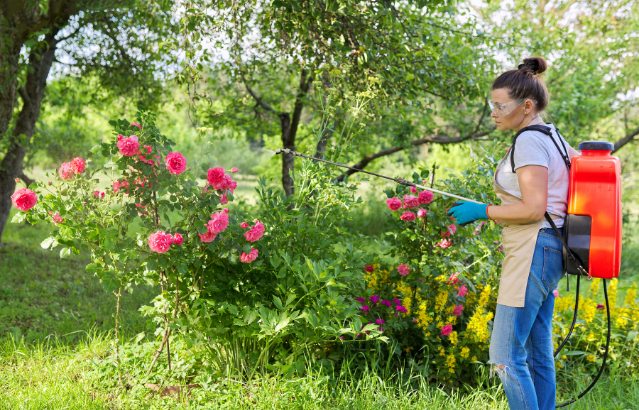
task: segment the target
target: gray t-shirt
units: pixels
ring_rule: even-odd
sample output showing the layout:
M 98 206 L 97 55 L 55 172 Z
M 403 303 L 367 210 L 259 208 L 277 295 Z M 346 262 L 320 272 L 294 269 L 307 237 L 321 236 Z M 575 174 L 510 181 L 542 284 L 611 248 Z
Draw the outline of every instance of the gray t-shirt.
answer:
M 557 227 L 562 227 L 566 216 L 569 185 L 569 172 L 558 150 L 548 136 L 538 131 L 525 131 L 517 137 L 515 152 L 515 170 L 526 165 L 538 165 L 548 168 L 548 189 L 547 212 L 562 217 L 554 220 Z M 499 164 L 496 171 L 496 182 L 502 189 L 518 198 L 522 198 L 517 175 L 511 167 L 510 150 Z M 557 134 L 553 124 L 544 124 L 550 128 L 553 136 L 563 153 L 563 147 L 560 141 L 560 137 L 569 153 L 570 145 Z M 544 219 L 542 228 L 550 228 L 550 224 Z

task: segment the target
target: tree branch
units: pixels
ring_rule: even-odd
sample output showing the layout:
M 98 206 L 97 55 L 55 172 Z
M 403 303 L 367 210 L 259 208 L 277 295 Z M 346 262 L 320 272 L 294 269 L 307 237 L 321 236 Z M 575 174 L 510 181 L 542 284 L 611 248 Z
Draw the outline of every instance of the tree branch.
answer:
M 31 99 L 26 90 L 24 86 L 20 86 L 18 89 L 18 93 L 19 93 L 25 105 L 30 105 L 31 103 Z
M 449 144 L 459 143 L 471 139 L 475 140 L 492 132 L 492 130 L 478 133 L 475 133 L 460 137 L 448 137 L 437 135 L 431 136 L 416 140 L 410 142 L 410 145 L 399 146 L 386 149 L 373 154 L 368 155 L 364 157 L 357 163 L 351 166 L 352 168 L 363 169 L 371 162 L 378 158 L 390 155 L 403 150 L 411 146 L 418 146 L 426 143 Z M 353 170 L 349 170 L 335 179 L 336 181 L 341 182 L 347 177 L 357 172 Z
M 23 174 L 25 173 L 22 170 L 18 176 L 27 186 L 27 187 L 36 181 Z
M 279 112 L 274 109 L 268 104 L 258 97 L 248 85 L 244 77 L 242 77 L 242 80 L 246 88 L 247 92 L 251 95 L 258 105 L 262 107 L 263 109 L 267 111 L 275 114 L 279 114 Z
M 639 135 L 639 128 L 638 128 L 633 131 L 629 133 L 625 136 L 616 142 L 614 144 L 614 150 L 611 152 L 614 153 L 620 149 L 625 145 L 633 140 L 635 136 Z

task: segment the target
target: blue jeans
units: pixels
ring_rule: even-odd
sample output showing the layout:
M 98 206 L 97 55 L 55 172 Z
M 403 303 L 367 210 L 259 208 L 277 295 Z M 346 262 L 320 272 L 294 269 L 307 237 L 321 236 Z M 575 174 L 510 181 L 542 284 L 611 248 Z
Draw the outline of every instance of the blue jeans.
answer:
M 552 321 L 555 298 L 553 292 L 563 274 L 562 257 L 562 243 L 551 228 L 542 228 L 538 235 L 526 290 L 524 307 L 513 307 L 497 304 L 491 339 L 489 355 L 492 366 L 491 372 L 496 371 L 500 378 L 511 410 L 550 410 L 555 408 L 556 384 L 552 336 Z

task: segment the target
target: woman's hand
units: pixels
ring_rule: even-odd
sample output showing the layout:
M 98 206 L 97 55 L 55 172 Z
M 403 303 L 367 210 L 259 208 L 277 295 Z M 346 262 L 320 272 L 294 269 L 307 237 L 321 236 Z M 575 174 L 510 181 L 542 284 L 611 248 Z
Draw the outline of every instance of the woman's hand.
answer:
M 453 206 L 448 212 L 448 216 L 449 215 L 453 216 L 458 224 L 463 225 L 470 223 L 479 219 L 489 219 L 486 212 L 487 204 L 480 204 L 472 202 L 464 201 L 457 201 Z

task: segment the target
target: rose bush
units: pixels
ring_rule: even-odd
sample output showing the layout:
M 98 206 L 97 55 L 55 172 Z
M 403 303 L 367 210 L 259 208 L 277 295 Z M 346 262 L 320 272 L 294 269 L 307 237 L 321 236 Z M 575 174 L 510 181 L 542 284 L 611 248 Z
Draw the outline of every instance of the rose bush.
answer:
M 92 257 L 86 271 L 98 276 L 107 290 L 119 296 L 134 283 L 145 282 L 161 285 L 162 290 L 152 305 L 141 309 L 158 323 L 156 334 L 161 340 L 154 362 L 175 331 L 189 344 L 208 347 L 216 360 L 229 360 L 234 347 L 251 340 L 253 350 L 240 352 L 246 364 L 232 368 L 226 364 L 219 367 L 244 372 L 268 368 L 291 374 L 304 369 L 305 353 L 329 340 L 336 341 L 343 335 L 354 335 L 362 328 L 355 304 L 344 295 L 347 284 L 361 270 L 363 253 L 348 245 L 330 215 L 339 215 L 354 202 L 352 190 L 331 183 L 328 175 L 318 177 L 320 170 L 310 166 L 303 171 L 312 179 L 298 195 L 290 197 L 261 179 L 259 190 L 260 208 L 252 218 L 238 208 L 231 210 L 223 205 L 233 200 L 237 184 L 223 168 L 203 165 L 199 177 L 205 184 L 199 185 L 197 175 L 182 155 L 171 150 L 175 144 L 156 129 L 154 114 L 139 113 L 135 124 L 122 120 L 110 122 L 114 127 L 113 137 L 91 151 L 108 159 L 103 169 L 93 169 L 89 158 L 81 167 L 63 164 L 50 185 L 39 182 L 30 188 L 16 192 L 14 202 L 20 210 L 13 221 L 48 222 L 55 224 L 51 234 L 41 245 L 46 249 L 60 248 L 61 258 L 87 249 Z M 319 210 L 325 217 L 319 218 L 307 209 Z M 104 191 L 100 186 L 106 183 L 113 187 Z M 373 329 L 372 336 L 381 333 Z

